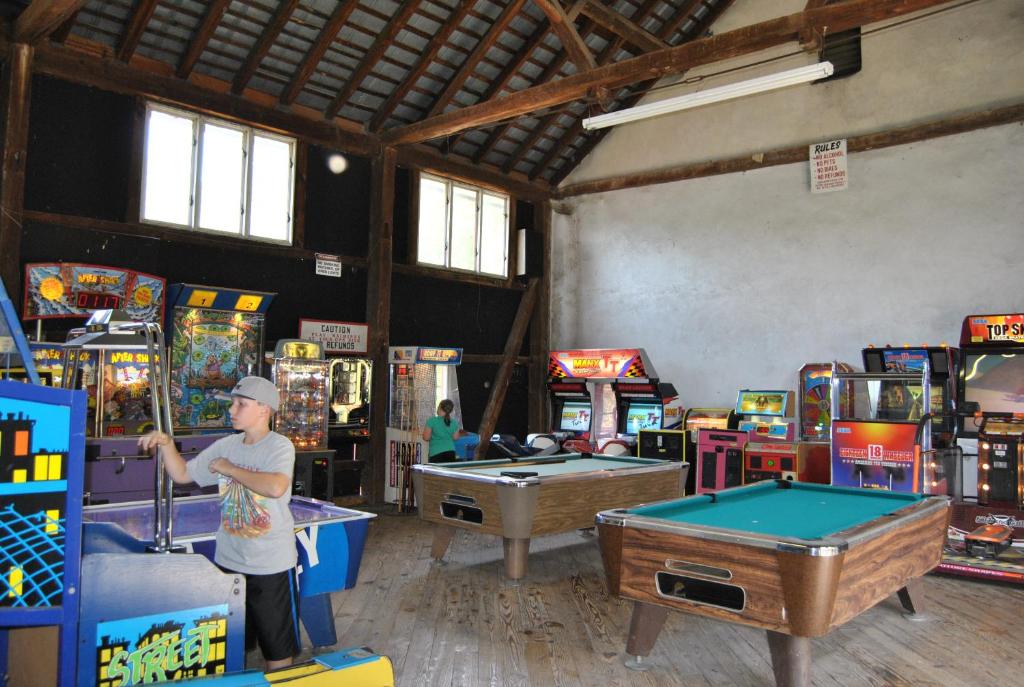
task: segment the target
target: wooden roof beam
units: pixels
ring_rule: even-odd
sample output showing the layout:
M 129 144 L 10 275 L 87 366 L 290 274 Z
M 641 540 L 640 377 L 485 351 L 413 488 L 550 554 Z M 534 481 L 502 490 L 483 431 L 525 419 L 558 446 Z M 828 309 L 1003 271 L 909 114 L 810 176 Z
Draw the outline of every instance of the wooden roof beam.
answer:
M 15 21 L 12 34 L 13 42 L 34 45 L 44 40 L 60 27 L 66 21 L 79 11 L 85 0 L 35 0 L 22 11 Z
M 433 104 L 427 114 L 428 118 L 437 115 L 447 106 L 462 87 L 467 79 L 472 75 L 479 63 L 525 4 L 526 0 L 513 0 L 499 15 L 487 32 L 480 40 L 475 48 L 449 82 L 441 94 Z
M 268 24 L 264 29 L 250 51 L 241 69 L 235 76 L 232 82 L 231 91 L 234 95 L 241 94 L 288 21 L 300 0 L 287 0 L 280 4 Z
M 123 35 L 119 39 L 116 51 L 116 57 L 123 62 L 129 62 L 140 42 L 145 29 L 153 15 L 157 5 L 157 0 L 140 0 L 136 5 Z
M 180 78 L 187 79 L 208 44 L 227 9 L 230 4 L 231 0 L 213 0 L 209 5 L 202 21 L 190 41 L 184 56 L 176 71 L 176 75 Z
M 557 0 L 534 0 L 534 2 L 547 16 L 553 30 L 558 37 L 569 56 L 570 61 L 576 65 L 577 71 L 582 71 L 596 67 L 596 63 L 593 56 L 574 26 L 574 20 L 567 15 L 566 11 Z
M 440 49 L 459 25 L 475 4 L 473 0 L 460 0 L 460 3 L 446 22 L 442 24 L 436 36 L 429 44 L 429 48 L 399 86 L 392 93 L 369 122 L 367 127 L 370 132 L 377 132 L 398 105 L 404 98 L 430 65 Z
M 632 21 L 608 7 L 594 0 L 590 0 L 582 5 L 581 11 L 595 22 L 621 37 L 629 44 L 634 46 L 644 52 L 663 49 L 670 47 L 668 43 L 658 38 Z
M 947 4 L 954 0 L 847 0 L 838 4 L 780 17 L 601 67 L 489 101 L 435 116 L 385 133 L 382 138 L 387 145 L 396 145 L 424 141 L 499 121 L 585 97 L 590 90 L 602 86 L 616 88 L 685 71 L 694 67 L 757 52 L 796 40 L 803 29 L 827 27 L 831 33 L 904 15 L 938 5 Z
M 714 6 L 711 12 L 705 14 L 693 35 L 699 36 L 710 29 L 720 16 L 732 5 L 734 0 L 723 0 Z M 584 159 L 601 141 L 609 133 L 610 127 L 592 132 L 576 152 L 578 161 Z M 631 107 L 638 103 L 646 93 L 650 87 L 656 83 L 657 79 L 637 84 L 634 93 L 626 97 L 622 104 L 623 108 Z M 553 178 L 553 185 L 558 185 L 575 167 L 567 165 L 557 171 Z M 658 34 L 662 37 L 666 37 L 676 30 L 676 27 L 667 25 L 662 27 Z M 541 170 L 531 170 L 530 178 L 534 180 Z M 578 136 L 578 132 L 568 139 L 571 143 Z M 576 122 L 582 131 L 582 120 Z
M 418 8 L 420 3 L 412 2 L 406 2 L 400 11 L 391 18 L 366 55 L 353 72 L 348 80 L 324 112 L 325 117 L 329 119 L 334 117 L 378 62 L 394 39 Z
M 291 105 L 311 77 L 315 69 L 349 17 L 358 5 L 358 0 L 342 0 L 327 21 L 307 53 L 294 79 L 290 82 L 281 96 L 280 101 L 286 105 Z

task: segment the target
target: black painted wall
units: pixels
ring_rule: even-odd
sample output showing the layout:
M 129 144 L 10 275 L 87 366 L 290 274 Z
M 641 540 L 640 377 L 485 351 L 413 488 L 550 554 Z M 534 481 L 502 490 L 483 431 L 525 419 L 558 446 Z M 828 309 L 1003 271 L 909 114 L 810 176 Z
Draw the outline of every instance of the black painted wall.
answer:
M 184 233 L 182 241 L 152 239 L 31 221 L 23 225 L 21 263 L 54 261 L 85 262 L 134 269 L 164 277 L 169 283 L 184 282 L 277 292 L 267 317 L 267 343 L 297 335 L 299 317 L 366 322 L 366 269 L 345 265 L 341 279 L 316 276 L 313 260 L 253 249 L 243 241 L 227 247 L 193 244 Z M 130 174 L 137 99 L 46 77 L 33 78 L 25 209 L 112 221 L 137 222 L 138 218 L 128 216 Z M 501 354 L 521 297 L 520 292 L 397 273 L 393 276 L 391 342 L 396 345 L 462 346 L 466 353 Z M 312 145 L 308 147 L 303 249 L 364 258 L 369 250 L 370 160 L 347 154 L 348 168 L 341 174 L 330 173 L 325 160 L 333 151 Z M 458 372 L 466 428 L 477 427 L 488 397 L 497 365 L 464 364 Z M 410 235 L 411 172 L 400 168 L 396 174 L 394 221 L 394 261 L 406 262 Z M 523 369 L 514 375 L 497 431 L 524 436 L 527 425 L 526 373 Z M 49 339 L 60 340 L 69 324 L 47 323 L 45 330 Z

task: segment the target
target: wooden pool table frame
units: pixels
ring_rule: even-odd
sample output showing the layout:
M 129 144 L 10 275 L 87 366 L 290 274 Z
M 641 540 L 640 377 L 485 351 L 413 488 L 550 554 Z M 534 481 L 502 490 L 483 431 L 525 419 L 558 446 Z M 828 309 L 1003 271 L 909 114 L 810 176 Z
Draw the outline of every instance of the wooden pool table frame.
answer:
M 632 657 L 649 656 L 670 609 L 766 629 L 777 686 L 810 685 L 810 638 L 826 634 L 896 592 L 908 613 L 920 613 L 920 594 L 913 591 L 916 581 L 940 562 L 949 519 L 949 500 L 945 497 L 929 497 L 900 509 L 898 518 L 884 516 L 820 540 L 792 539 L 632 515 L 622 509 L 599 513 L 597 519 L 602 556 L 609 592 L 635 602 L 625 651 Z M 742 594 L 742 609 L 724 608 L 663 593 L 658 586 L 658 574 L 677 576 L 684 588 L 690 579 L 697 583 L 738 587 Z
M 484 475 L 472 472 L 472 463 L 460 463 L 449 468 L 442 464 L 413 465 L 413 481 L 420 517 L 435 524 L 431 555 L 436 560 L 442 559 L 457 528 L 503 537 L 505 573 L 510 580 L 517 580 L 526 575 L 529 544 L 532 537 L 593 527 L 595 514 L 601 510 L 676 498 L 682 495 L 690 464 L 673 461 L 662 461 L 627 469 L 592 471 L 523 478 Z M 510 471 L 529 471 L 530 466 L 553 461 L 545 459 L 508 462 Z M 490 468 L 501 461 L 486 461 Z

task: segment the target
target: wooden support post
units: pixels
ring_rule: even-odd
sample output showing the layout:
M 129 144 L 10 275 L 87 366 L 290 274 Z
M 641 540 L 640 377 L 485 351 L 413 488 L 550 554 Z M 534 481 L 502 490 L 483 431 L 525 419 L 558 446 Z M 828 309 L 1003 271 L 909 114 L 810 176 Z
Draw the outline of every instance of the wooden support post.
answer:
M 368 354 L 374 364 L 371 387 L 370 450 L 369 469 L 363 471 L 363 491 L 371 503 L 382 503 L 384 494 L 384 480 L 387 464 L 385 425 L 388 377 L 387 373 L 393 258 L 392 248 L 396 150 L 387 146 L 372 160 L 372 175 L 366 318 L 369 324 Z
M 522 298 L 504 349 L 504 357 L 492 386 L 490 396 L 482 417 L 479 429 L 480 439 L 475 455 L 478 460 L 485 456 L 506 394 L 514 363 L 520 349 L 535 306 L 539 289 L 539 278 L 530 278 L 530 283 Z
M 3 93 L 5 99 L 3 152 L 2 165 L 0 169 L 0 273 L 10 297 L 15 304 L 21 302 L 20 255 L 24 199 L 25 172 L 31 91 L 31 68 L 33 48 L 23 43 L 10 45 L 7 62 L 4 66 Z
M 528 428 L 531 433 L 548 432 L 551 428 L 551 419 L 546 385 L 548 356 L 550 349 L 550 305 L 551 277 L 550 271 L 551 233 L 551 205 L 549 201 L 542 201 L 535 204 L 534 221 L 535 231 L 542 239 L 542 273 L 540 279 L 540 287 L 530 327 L 530 363 L 528 375 Z

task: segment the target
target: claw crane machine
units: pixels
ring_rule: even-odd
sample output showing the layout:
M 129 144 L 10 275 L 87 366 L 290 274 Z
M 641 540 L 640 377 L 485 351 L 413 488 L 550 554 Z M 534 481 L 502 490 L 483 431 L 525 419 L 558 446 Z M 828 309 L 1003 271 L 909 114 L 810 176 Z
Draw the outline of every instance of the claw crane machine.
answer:
M 297 339 L 284 339 L 277 342 L 274 355 L 273 378 L 281 397 L 280 407 L 274 418 L 274 430 L 289 439 L 295 447 L 296 457 L 294 475 L 293 494 L 329 501 L 333 496 L 333 463 L 334 451 L 328 449 L 327 407 L 328 395 L 328 362 L 319 343 Z
M 388 356 L 389 364 L 389 394 L 386 423 L 387 469 L 385 479 L 385 502 L 397 504 L 402 512 L 415 512 L 410 465 L 426 462 L 428 446 L 422 439 L 422 431 L 427 419 L 435 414 L 440 401 L 447 398 L 455 403 L 451 419 L 463 429 L 456 370 L 462 359 L 462 348 L 403 347 L 390 347 Z

